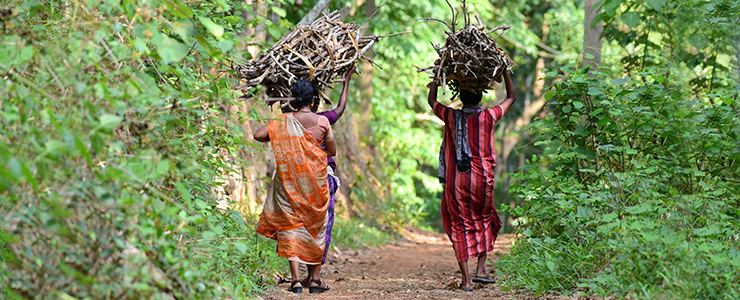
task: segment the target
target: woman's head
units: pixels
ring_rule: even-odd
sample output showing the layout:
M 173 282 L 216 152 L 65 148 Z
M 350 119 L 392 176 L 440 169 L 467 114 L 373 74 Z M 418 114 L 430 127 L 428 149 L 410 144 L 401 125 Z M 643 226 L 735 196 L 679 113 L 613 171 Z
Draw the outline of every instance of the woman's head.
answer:
M 482 99 L 482 91 L 474 91 L 462 89 L 459 94 L 460 100 L 462 101 L 463 105 L 476 105 L 480 103 Z
M 291 93 L 294 100 L 290 101 L 290 107 L 296 110 L 309 105 L 313 104 L 316 94 L 317 96 L 316 90 L 310 82 L 305 80 L 299 80 L 291 86 Z

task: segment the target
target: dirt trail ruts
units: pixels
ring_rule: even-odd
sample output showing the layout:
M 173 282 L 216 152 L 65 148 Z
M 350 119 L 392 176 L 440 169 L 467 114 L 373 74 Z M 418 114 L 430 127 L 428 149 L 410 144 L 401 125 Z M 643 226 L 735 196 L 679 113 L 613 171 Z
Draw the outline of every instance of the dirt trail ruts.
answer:
M 287 291 L 290 283 L 281 283 L 274 289 L 269 289 L 263 299 L 298 299 L 302 298 L 315 299 L 535 299 L 530 294 L 503 292 L 498 284 L 481 285 L 477 283 L 472 293 L 454 289 L 460 283 L 460 274 L 451 244 L 445 235 L 426 232 L 413 228 L 404 231 L 404 237 L 398 241 L 384 246 L 358 250 L 337 250 L 330 252 L 330 257 L 322 272 L 323 279 L 329 284 L 331 290 L 320 294 L 309 294 L 307 287 L 302 294 L 294 294 Z M 501 252 L 505 252 L 511 245 L 513 240 L 511 235 L 502 235 L 497 238 L 494 252 L 489 254 L 488 261 L 493 263 Z M 537 299 L 558 299 L 558 296 L 545 296 Z M 471 260 L 470 271 L 474 272 L 475 262 Z

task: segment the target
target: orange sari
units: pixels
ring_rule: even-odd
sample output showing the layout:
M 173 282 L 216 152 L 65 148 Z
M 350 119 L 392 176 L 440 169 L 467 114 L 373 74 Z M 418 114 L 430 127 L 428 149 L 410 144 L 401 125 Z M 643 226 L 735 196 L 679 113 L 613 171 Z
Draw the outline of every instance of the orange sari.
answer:
M 327 156 L 318 143 L 305 129 L 299 121 L 295 119 L 291 113 L 281 114 L 280 120 L 268 121 L 269 136 L 275 157 L 277 169 L 272 182 L 272 188 L 267 197 L 257 228 L 258 233 L 277 240 L 277 252 L 281 257 L 307 264 L 320 264 L 324 255 L 326 228 L 328 217 L 329 192 L 327 178 Z

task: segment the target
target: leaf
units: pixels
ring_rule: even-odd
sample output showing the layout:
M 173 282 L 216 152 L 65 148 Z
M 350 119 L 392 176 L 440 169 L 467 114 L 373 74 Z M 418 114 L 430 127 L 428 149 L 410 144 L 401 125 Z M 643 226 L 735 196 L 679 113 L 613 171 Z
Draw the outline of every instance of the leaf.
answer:
M 550 100 L 556 93 L 556 91 L 549 91 L 551 92 L 547 92 L 544 96 L 544 97 L 546 100 Z
M 167 36 L 163 36 L 161 40 L 156 44 L 157 48 L 157 52 L 164 63 L 175 62 L 182 60 L 188 53 L 190 48 L 186 45 L 173 38 Z
M 727 189 L 726 191 L 724 188 L 720 188 L 712 192 L 712 195 L 716 196 L 720 196 L 726 193 Z
M 693 233 L 698 236 L 706 236 L 718 234 L 720 233 L 720 231 L 718 227 L 712 225 L 707 227 L 699 228 L 694 230 Z
M 61 292 L 55 296 L 60 297 L 57 299 L 64 300 L 77 300 L 78 298 L 73 297 L 68 294 L 64 292 Z
M 123 121 L 123 117 L 111 114 L 103 114 L 100 118 L 98 127 L 104 129 L 108 131 L 111 131 Z
M 689 43 L 693 46 L 700 50 L 704 49 L 707 45 L 708 44 L 708 40 L 705 35 L 697 33 L 695 33 L 688 38 Z
M 566 105 L 564 106 L 563 106 L 562 110 L 564 113 L 568 113 L 571 112 L 572 108 L 570 105 Z
M 617 218 L 617 213 L 610 213 L 603 216 L 602 221 L 606 223 L 610 222 Z
M 201 235 L 203 239 L 208 240 L 215 238 L 217 235 L 216 233 L 210 230 L 206 230 L 206 231 L 201 232 Z
M 646 0 L 646 1 L 653 9 L 658 10 L 663 6 L 665 0 Z
M 554 272 L 555 268 L 556 267 L 554 262 L 550 260 L 547 260 L 546 263 L 546 265 L 550 272 Z
M 597 88 L 593 87 L 589 87 L 588 90 L 587 94 L 593 96 L 603 95 L 604 93 L 604 92 Z
M 21 182 L 24 178 L 22 177 L 22 173 L 21 164 L 15 157 L 11 157 L 7 163 L 7 167 L 11 174 L 13 179 L 17 182 Z
M 247 251 L 247 245 L 241 242 L 235 242 L 234 245 L 241 254 L 245 254 Z
M 579 125 L 577 126 L 576 127 L 576 131 L 575 129 L 574 134 L 581 136 L 588 136 L 590 133 L 591 132 L 587 130 L 585 126 Z
M 167 159 L 161 160 L 163 161 L 158 162 L 155 169 L 158 175 L 166 174 L 169 170 L 170 168 L 170 164 L 168 160 Z
M 192 196 L 189 191 L 181 182 L 177 182 L 175 185 L 176 188 L 179 193 L 189 208 L 191 206 Z
M 629 82 L 629 79 L 625 78 L 618 78 L 610 80 L 610 84 L 615 85 L 623 85 L 628 82 Z
M 590 28 L 595 28 L 599 22 L 605 21 L 604 20 L 604 13 L 600 12 L 594 17 L 590 24 L 589 23 Z
M 34 48 L 31 46 L 25 46 L 20 52 L 19 58 L 17 58 L 21 61 L 19 62 L 22 63 L 28 60 L 33 56 L 34 52 Z
M 653 166 L 646 168 L 644 172 L 647 174 L 652 174 L 658 171 L 658 168 L 654 166 Z
M 83 141 L 79 136 L 75 136 L 74 138 L 75 146 L 80 153 L 85 159 L 88 165 L 92 165 L 92 157 L 90 153 L 87 148 L 86 144 Z
M 640 22 L 641 20 L 640 15 L 634 12 L 630 11 L 628 11 L 621 16 L 621 20 L 628 26 L 632 28 L 636 27 Z
M 222 53 L 226 53 L 233 49 L 234 47 L 234 43 L 232 40 L 228 39 L 224 39 L 223 41 L 218 42 L 216 46 L 220 49 Z
M 230 210 L 229 214 L 234 221 L 239 225 L 239 228 L 244 229 L 246 228 L 246 222 L 245 222 L 243 217 L 242 216 L 238 211 L 234 210 Z
M 575 101 L 574 100 L 573 105 L 576 109 L 580 109 L 584 107 L 584 104 L 580 101 Z
M 197 34 L 197 30 L 194 28 L 193 23 L 188 20 L 180 20 L 180 21 L 172 23 L 172 31 L 177 34 L 185 41 L 189 40 L 193 35 Z
M 285 10 L 281 7 L 273 6 L 271 8 L 273 12 L 280 16 L 280 17 L 285 18 L 287 14 Z
M 43 154 L 41 155 L 48 154 L 54 156 L 58 155 L 61 150 L 64 149 L 65 145 L 63 142 L 56 140 L 50 140 L 45 143 L 45 150 Z
M 603 12 L 605 14 L 609 16 L 611 16 L 615 15 L 617 9 L 623 1 L 624 0 L 605 0 L 602 6 Z
M 222 37 L 224 32 L 224 28 L 220 25 L 217 24 L 210 19 L 208 18 L 202 17 L 198 17 L 198 18 L 205 28 L 218 39 Z
M 275 39 L 275 40 L 279 40 L 281 36 L 281 34 L 279 30 L 277 28 L 273 27 L 268 27 L 267 30 L 271 37 Z
M 135 85 L 141 93 L 148 93 L 148 96 L 158 96 L 161 92 L 156 80 L 152 77 L 145 73 L 140 70 L 136 70 L 132 77 L 132 81 L 134 81 Z
M 193 18 L 194 15 L 192 11 L 187 5 L 178 0 L 164 0 L 169 10 L 176 16 L 182 18 L 189 18 L 187 19 Z
M 231 9 L 231 5 L 229 5 L 226 1 L 222 0 L 216 0 L 216 1 L 221 9 L 224 11 L 230 11 Z

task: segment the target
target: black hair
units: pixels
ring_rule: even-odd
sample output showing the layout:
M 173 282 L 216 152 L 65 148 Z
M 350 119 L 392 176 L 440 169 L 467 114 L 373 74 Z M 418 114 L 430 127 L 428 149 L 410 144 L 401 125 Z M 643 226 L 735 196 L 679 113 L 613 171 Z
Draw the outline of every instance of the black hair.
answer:
M 304 80 L 300 80 L 291 85 L 291 94 L 295 99 L 289 102 L 290 107 L 296 110 L 300 109 L 302 107 L 313 104 L 317 92 L 313 85 L 308 81 Z
M 474 91 L 463 89 L 461 91 L 460 89 L 459 97 L 463 104 L 464 105 L 476 105 L 480 103 L 482 99 L 482 91 Z

